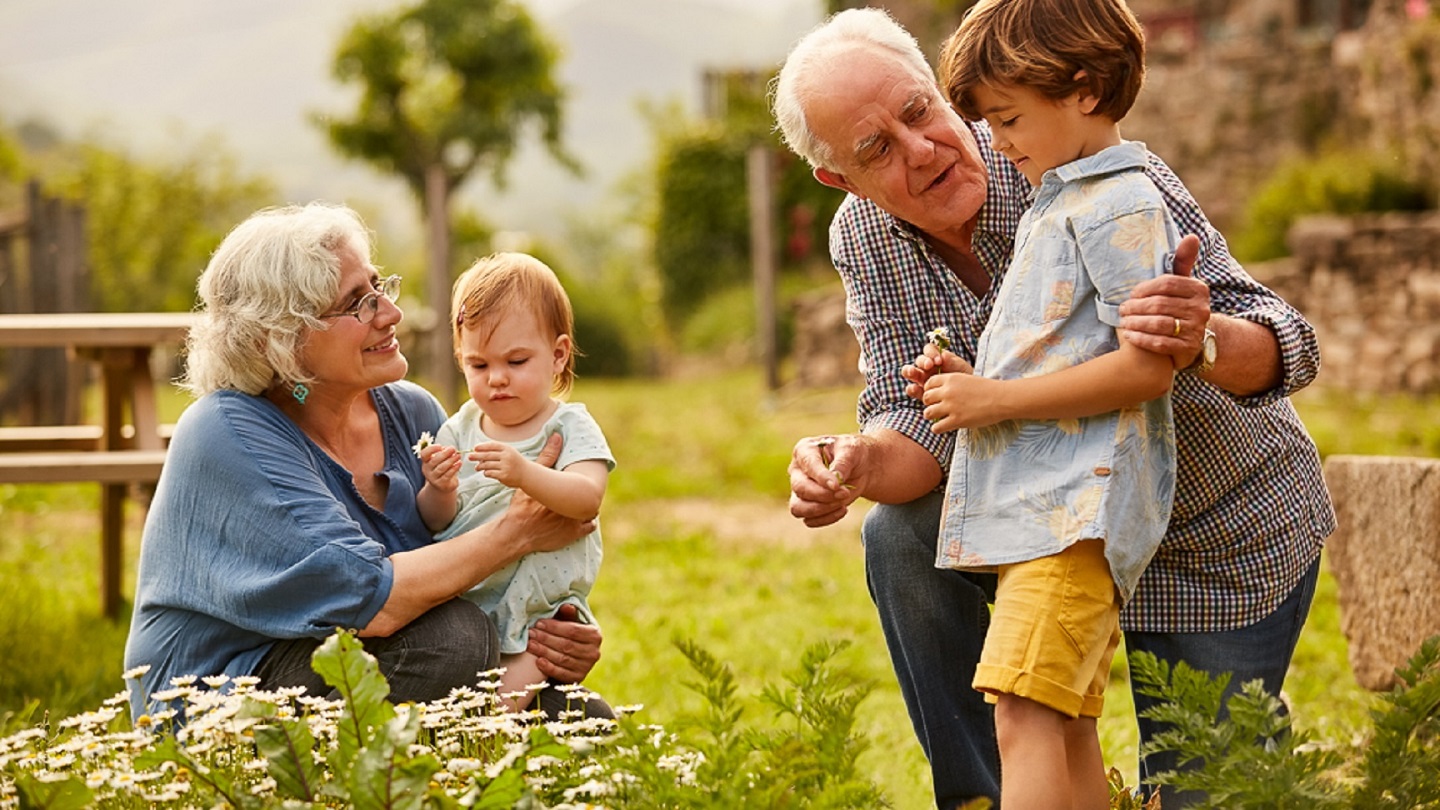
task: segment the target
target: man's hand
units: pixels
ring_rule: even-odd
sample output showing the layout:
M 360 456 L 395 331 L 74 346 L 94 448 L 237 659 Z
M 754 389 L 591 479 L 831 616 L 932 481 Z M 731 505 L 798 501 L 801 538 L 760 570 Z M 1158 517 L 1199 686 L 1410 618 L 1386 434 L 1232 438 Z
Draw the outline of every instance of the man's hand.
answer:
M 527 651 L 536 656 L 538 668 L 546 677 L 559 683 L 579 683 L 588 675 L 600 658 L 602 637 L 598 627 L 578 622 L 578 610 L 572 604 L 561 605 L 555 617 L 538 621 L 530 630 Z
M 844 518 L 850 505 L 861 496 L 865 486 L 867 445 L 864 437 L 856 434 L 804 437 L 794 447 L 789 468 L 791 488 L 790 513 L 811 528 L 828 526 Z
M 1201 351 L 1204 332 L 1211 319 L 1209 288 L 1206 283 L 1192 277 L 1200 245 L 1198 237 L 1192 234 L 1184 237 L 1177 247 L 1172 272 L 1144 282 L 1136 286 L 1129 299 L 1120 305 L 1122 338 L 1139 348 L 1171 357 L 1175 369 L 1187 368 L 1193 364 Z

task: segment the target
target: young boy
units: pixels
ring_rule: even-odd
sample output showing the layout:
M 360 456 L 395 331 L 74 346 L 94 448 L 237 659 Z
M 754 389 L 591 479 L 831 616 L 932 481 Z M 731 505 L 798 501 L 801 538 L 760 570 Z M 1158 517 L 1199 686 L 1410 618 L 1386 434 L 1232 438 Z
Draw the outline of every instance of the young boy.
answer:
M 940 62 L 941 86 L 963 116 L 989 122 L 995 149 L 1013 162 L 1037 190 L 1020 226 L 1012 261 L 979 344 L 974 373 L 942 373 L 927 381 L 923 398 L 935 431 L 960 430 L 948 483 L 937 567 L 997 570 L 995 610 L 973 686 L 993 700 L 1002 767 L 1001 804 L 1006 810 L 1109 807 L 1096 723 L 1119 636 L 1118 614 L 1165 533 L 1174 488 L 1175 456 L 1170 407 L 1171 360 L 1118 340 L 1118 306 L 1136 285 L 1165 271 L 1179 236 L 1159 193 L 1144 174 L 1146 148 L 1121 140 L 1117 122 L 1126 114 L 1143 81 L 1143 33 L 1123 0 L 980 0 L 946 44 Z M 947 372 L 970 372 L 964 361 L 931 345 L 925 355 Z

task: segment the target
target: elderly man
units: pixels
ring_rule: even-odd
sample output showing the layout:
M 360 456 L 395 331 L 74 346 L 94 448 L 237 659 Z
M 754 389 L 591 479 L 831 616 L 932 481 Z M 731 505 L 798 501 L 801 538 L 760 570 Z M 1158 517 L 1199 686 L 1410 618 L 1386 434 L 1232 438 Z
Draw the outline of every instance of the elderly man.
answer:
M 775 84 L 774 111 L 786 143 L 813 166 L 818 181 L 849 192 L 830 227 L 831 256 L 846 288 L 848 319 L 858 338 L 867 382 L 858 403 L 860 433 L 799 440 L 790 465 L 792 514 L 812 527 L 833 524 L 860 497 L 875 502 L 863 526 L 868 582 L 917 736 L 931 764 L 937 805 L 945 809 L 977 796 L 998 797 L 998 762 L 991 710 L 970 685 L 985 636 L 994 576 L 934 568 L 944 478 L 952 457 L 954 434 L 932 433 L 916 397 L 935 368 L 925 360 L 911 366 L 934 327 L 949 329 L 952 350 L 970 363 L 1006 266 L 1031 187 L 1016 169 L 991 149 L 988 128 L 959 118 L 938 91 L 933 74 L 913 38 L 881 10 L 859 9 L 838 13 L 795 44 Z M 1257 678 L 1278 695 L 1313 593 L 1321 545 L 1335 525 L 1316 450 L 1286 396 L 1311 382 L 1320 364 L 1313 331 L 1300 314 L 1245 273 L 1180 181 L 1152 154 L 1147 169 L 1185 237 L 1176 273 L 1141 284 L 1122 307 L 1124 340 L 1173 357 L 1177 372 L 1173 395 L 1178 447 L 1178 489 L 1167 535 L 1122 617 L 1127 647 L 1215 673 L 1234 672 L 1231 687 Z M 1141 765 L 1144 776 L 1175 767 L 1173 758 L 1152 757 Z M 1140 719 L 1142 740 L 1157 732 L 1151 721 Z M 1167 809 L 1186 801 L 1166 792 Z M 1137 710 L 1154 702 L 1136 693 Z

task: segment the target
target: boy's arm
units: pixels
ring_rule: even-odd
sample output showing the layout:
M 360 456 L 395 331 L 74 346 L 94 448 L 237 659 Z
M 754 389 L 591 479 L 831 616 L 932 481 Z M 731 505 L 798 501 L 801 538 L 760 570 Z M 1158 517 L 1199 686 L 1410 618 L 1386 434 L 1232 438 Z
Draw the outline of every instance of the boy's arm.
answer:
M 1231 395 L 1243 406 L 1261 406 L 1292 394 L 1312 383 L 1319 369 L 1320 353 L 1314 330 L 1301 313 L 1248 274 L 1230 255 L 1225 238 L 1213 227 L 1186 188 L 1163 161 L 1151 153 L 1147 171 L 1181 232 L 1199 235 L 1202 245 L 1191 279 L 1163 276 L 1135 287 L 1135 298 L 1122 306 L 1126 340 L 1134 340 L 1144 347 L 1174 356 L 1177 367 L 1187 367 L 1201 349 L 1204 319 L 1209 312 L 1219 351 L 1215 369 L 1202 377 Z M 1180 317 L 1185 324 L 1181 338 L 1173 338 L 1171 316 Z
M 1174 372 L 1171 357 L 1140 349 L 1123 340 L 1119 348 L 1080 364 L 1051 373 L 1019 379 L 995 380 L 960 372 L 939 374 L 926 381 L 923 397 L 926 416 L 936 433 L 989 425 L 1010 419 L 1052 420 L 1081 418 L 1106 413 L 1155 399 L 1170 390 Z

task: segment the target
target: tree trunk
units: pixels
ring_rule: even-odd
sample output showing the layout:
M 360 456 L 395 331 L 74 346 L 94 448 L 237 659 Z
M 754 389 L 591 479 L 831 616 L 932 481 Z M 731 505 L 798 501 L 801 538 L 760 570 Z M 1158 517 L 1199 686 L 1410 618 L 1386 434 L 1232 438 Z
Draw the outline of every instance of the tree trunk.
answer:
M 450 318 L 450 297 L 452 282 L 450 275 L 450 234 L 448 209 L 449 191 L 444 165 L 434 162 L 426 171 L 426 200 L 428 263 L 428 303 L 435 315 L 434 324 L 427 337 L 427 366 L 423 373 L 429 379 L 432 392 L 447 410 L 452 410 L 456 402 L 457 374 L 453 357 Z
M 747 185 L 749 209 L 751 259 L 753 268 L 756 306 L 756 331 L 758 339 L 760 360 L 764 368 L 767 391 L 774 392 L 780 388 L 777 343 L 776 279 L 777 269 L 774 218 L 774 169 L 771 149 L 762 143 L 750 147 L 747 153 Z

